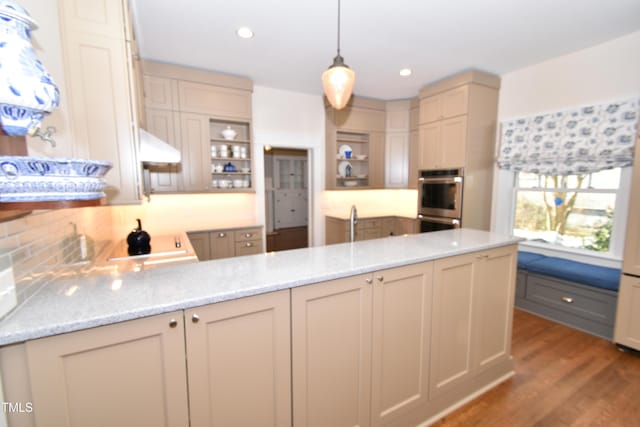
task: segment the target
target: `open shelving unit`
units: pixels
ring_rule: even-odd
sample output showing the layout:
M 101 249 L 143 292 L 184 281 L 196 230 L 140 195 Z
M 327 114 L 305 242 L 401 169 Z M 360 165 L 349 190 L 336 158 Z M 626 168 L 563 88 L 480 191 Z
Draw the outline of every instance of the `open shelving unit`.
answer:
M 252 171 L 252 148 L 250 123 L 246 122 L 211 119 L 210 124 L 211 175 L 212 190 L 225 192 L 238 191 L 246 191 L 253 188 Z M 222 136 L 222 131 L 229 127 L 238 134 L 232 139 L 227 139 Z M 223 170 L 227 165 L 231 165 L 235 170 Z
M 337 131 L 336 134 L 336 185 L 337 188 L 360 188 L 369 186 L 369 135 L 366 133 L 360 133 Z M 351 157 L 347 159 L 345 152 L 350 147 Z M 350 166 L 350 171 L 345 170 Z

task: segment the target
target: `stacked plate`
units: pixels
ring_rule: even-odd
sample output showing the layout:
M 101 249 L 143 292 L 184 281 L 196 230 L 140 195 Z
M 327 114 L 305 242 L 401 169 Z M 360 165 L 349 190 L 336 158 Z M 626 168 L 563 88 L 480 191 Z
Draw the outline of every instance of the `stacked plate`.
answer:
M 49 158 L 41 158 L 22 156 L 0 156 L 0 202 L 28 202 L 53 201 L 95 200 L 105 197 L 103 190 L 106 186 L 103 176 L 111 169 L 112 165 L 110 162 L 81 159 Z

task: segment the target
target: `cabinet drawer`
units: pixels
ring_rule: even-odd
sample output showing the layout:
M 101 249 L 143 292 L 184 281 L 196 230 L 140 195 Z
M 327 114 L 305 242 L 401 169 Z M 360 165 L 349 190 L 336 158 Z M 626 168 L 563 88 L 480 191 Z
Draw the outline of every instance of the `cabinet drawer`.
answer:
M 241 242 L 257 240 L 261 240 L 262 237 L 261 228 L 250 228 L 239 230 L 234 231 L 235 239 L 234 237 L 235 242 Z
M 235 242 L 235 256 L 239 256 L 263 253 L 262 252 L 262 240 L 252 240 L 254 241 Z
M 614 292 L 610 294 L 606 291 L 602 291 L 565 281 L 555 280 L 529 273 L 526 284 L 526 299 L 589 320 L 608 325 L 614 325 L 616 302 L 617 298 Z

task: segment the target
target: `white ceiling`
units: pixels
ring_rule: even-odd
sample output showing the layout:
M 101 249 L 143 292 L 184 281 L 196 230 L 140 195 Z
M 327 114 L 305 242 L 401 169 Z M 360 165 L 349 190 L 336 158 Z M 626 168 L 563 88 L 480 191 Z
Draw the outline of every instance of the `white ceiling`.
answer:
M 342 0 L 341 52 L 346 62 L 356 73 L 355 94 L 384 100 L 414 97 L 424 85 L 470 68 L 501 74 L 640 30 L 640 0 Z M 320 75 L 331 63 L 336 53 L 337 0 L 132 0 L 135 28 L 143 58 L 249 77 L 257 85 L 310 93 L 322 94 Z M 238 38 L 234 31 L 241 26 L 250 26 L 256 36 L 248 41 Z M 415 73 L 404 79 L 397 74 L 402 67 L 411 67 Z

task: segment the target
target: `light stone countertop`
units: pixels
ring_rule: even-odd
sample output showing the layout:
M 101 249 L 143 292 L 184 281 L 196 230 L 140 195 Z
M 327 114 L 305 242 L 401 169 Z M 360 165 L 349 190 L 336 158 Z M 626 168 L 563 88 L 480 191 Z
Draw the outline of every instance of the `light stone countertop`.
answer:
M 0 345 L 4 345 L 178 310 L 365 273 L 514 244 L 523 239 L 511 236 L 469 229 L 458 229 L 421 234 L 389 237 L 379 239 L 232 258 L 144 270 L 137 272 L 122 272 L 111 269 L 72 272 L 49 283 L 0 322 Z

